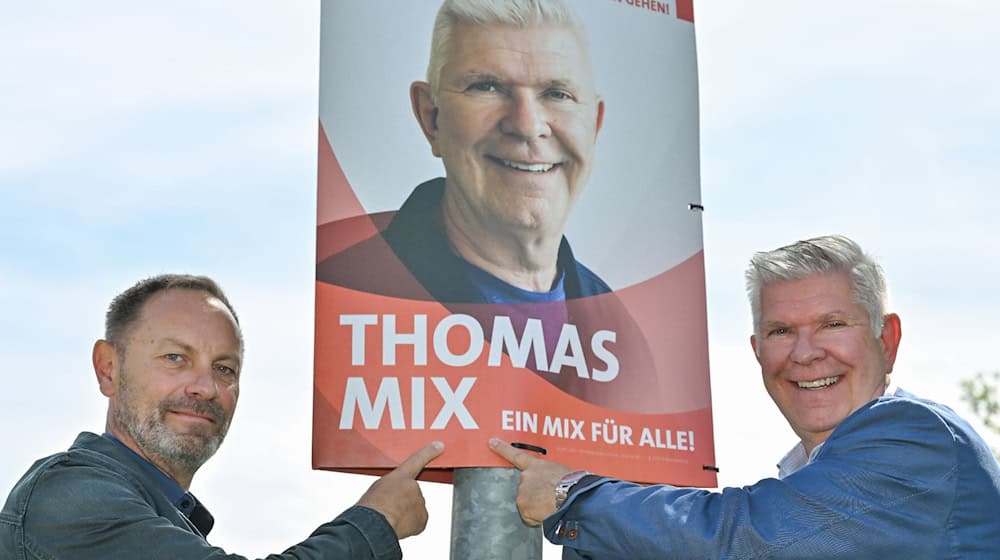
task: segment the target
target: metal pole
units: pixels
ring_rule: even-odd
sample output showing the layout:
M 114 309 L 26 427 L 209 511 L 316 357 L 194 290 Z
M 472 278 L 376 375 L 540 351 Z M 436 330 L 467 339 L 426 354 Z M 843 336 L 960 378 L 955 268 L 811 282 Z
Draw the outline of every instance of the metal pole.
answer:
M 528 526 L 521 519 L 515 504 L 520 472 L 514 468 L 459 468 L 454 470 L 454 485 L 450 560 L 542 560 L 542 528 Z

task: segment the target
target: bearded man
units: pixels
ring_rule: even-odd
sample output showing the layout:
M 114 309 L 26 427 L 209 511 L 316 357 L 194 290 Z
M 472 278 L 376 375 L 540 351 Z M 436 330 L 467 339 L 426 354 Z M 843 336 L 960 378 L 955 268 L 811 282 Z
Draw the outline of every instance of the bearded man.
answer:
M 188 489 L 197 470 L 217 451 L 227 432 L 237 403 L 243 358 L 243 340 L 236 313 L 219 286 L 208 277 L 184 275 L 163 275 L 145 279 L 113 299 L 107 314 L 105 337 L 94 344 L 92 360 L 101 393 L 109 399 L 105 434 L 81 433 L 69 450 L 37 461 L 12 490 L 0 515 L 0 558 L 32 559 L 73 559 L 122 558 L 171 559 L 241 558 L 209 544 L 206 538 L 215 521 L 207 509 Z M 356 505 L 314 531 L 308 539 L 269 559 L 401 559 L 399 539 L 422 532 L 428 517 L 416 476 L 444 447 L 437 441 L 419 450 L 396 469 L 374 483 Z

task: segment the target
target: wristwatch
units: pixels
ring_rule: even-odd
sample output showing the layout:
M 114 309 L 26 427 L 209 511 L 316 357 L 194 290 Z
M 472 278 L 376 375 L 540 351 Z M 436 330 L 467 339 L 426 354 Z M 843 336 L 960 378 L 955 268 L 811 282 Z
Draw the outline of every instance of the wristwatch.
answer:
M 583 470 L 578 470 L 569 473 L 562 477 L 555 487 L 555 498 L 556 508 L 561 507 L 568 497 L 569 493 L 573 486 L 586 476 L 593 473 Z

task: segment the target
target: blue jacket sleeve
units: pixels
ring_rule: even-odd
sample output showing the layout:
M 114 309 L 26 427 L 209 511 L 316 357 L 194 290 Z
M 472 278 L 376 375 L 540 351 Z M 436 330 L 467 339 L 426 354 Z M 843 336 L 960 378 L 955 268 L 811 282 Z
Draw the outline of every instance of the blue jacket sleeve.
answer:
M 843 421 L 822 447 L 812 463 L 783 480 L 767 479 L 743 488 L 727 488 L 719 492 L 661 486 L 646 487 L 607 479 L 573 494 L 561 509 L 544 521 L 546 538 L 564 548 L 564 559 L 572 559 L 763 558 L 945 558 L 942 535 L 955 495 L 957 455 L 954 433 L 929 409 L 909 400 L 876 400 Z

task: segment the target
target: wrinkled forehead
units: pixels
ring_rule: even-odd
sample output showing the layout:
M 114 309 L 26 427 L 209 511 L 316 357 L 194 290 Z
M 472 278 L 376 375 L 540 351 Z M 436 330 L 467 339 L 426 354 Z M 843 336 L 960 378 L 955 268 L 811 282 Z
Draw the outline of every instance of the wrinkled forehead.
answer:
M 447 73 L 476 71 L 489 73 L 497 65 L 508 64 L 510 73 L 518 73 L 528 67 L 543 69 L 549 79 L 562 80 L 589 85 L 593 85 L 593 73 L 587 44 L 580 31 L 570 26 L 546 24 L 522 26 L 502 23 L 484 24 L 461 22 L 455 26 L 443 60 L 443 67 Z
M 235 338 L 241 355 L 243 351 L 243 337 L 241 329 L 235 317 L 226 304 L 218 298 L 208 292 L 197 290 L 179 288 L 164 290 L 150 297 L 142 307 L 136 321 L 129 327 L 127 336 L 131 338 L 138 331 L 149 328 L 207 335 L 212 332 L 219 333 L 221 329 L 230 331 Z
M 837 312 L 856 314 L 867 313 L 858 301 L 849 274 L 844 271 L 834 271 L 826 273 L 810 275 L 796 279 L 781 279 L 768 282 L 763 285 L 760 292 L 761 309 L 764 316 L 784 312 L 809 311 L 818 313 Z

